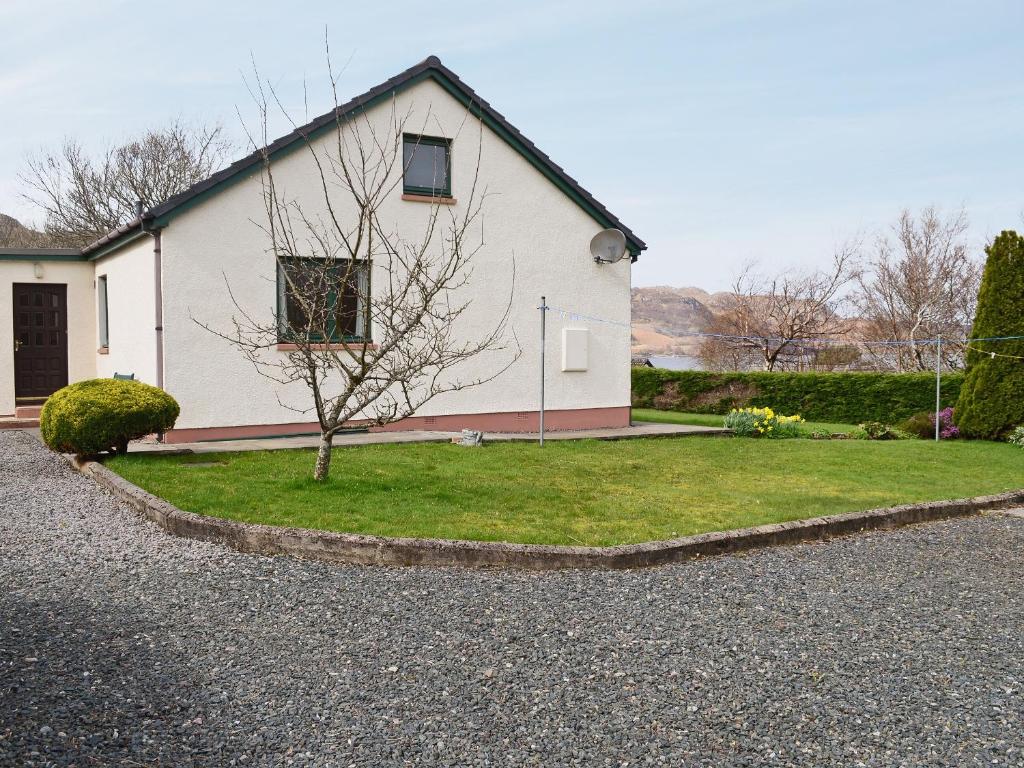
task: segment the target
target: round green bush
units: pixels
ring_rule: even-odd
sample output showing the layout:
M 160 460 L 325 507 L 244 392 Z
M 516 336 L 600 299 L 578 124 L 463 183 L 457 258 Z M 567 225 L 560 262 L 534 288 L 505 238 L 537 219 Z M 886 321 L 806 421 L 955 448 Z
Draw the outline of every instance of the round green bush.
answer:
M 54 451 L 89 456 L 94 456 L 106 451 L 125 452 L 128 441 L 172 428 L 179 414 L 179 407 L 175 399 L 159 388 L 132 380 L 92 379 L 72 384 L 56 392 L 48 398 L 41 411 L 40 427 L 44 443 Z

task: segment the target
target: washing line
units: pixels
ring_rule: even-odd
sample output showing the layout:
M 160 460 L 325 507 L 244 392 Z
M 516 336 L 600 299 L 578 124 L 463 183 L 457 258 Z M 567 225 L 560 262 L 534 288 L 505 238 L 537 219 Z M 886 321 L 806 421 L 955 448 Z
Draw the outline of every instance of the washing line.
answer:
M 997 357 L 1020 360 L 1024 360 L 1024 356 L 999 353 L 989 350 L 980 349 L 967 343 L 966 348 L 984 355 L 987 355 L 993 358 Z
M 792 338 L 772 337 L 710 333 L 693 331 L 675 334 L 682 337 L 713 338 L 726 340 L 765 343 L 771 342 L 795 344 L 829 344 L 845 346 L 924 346 L 937 345 L 940 340 L 936 338 L 912 340 L 882 340 L 872 341 L 846 340 L 822 337 Z M 594 322 L 630 329 L 632 325 L 620 321 L 597 317 L 558 307 L 548 305 L 537 308 L 556 313 L 564 320 Z M 998 337 L 963 338 L 957 339 L 948 338 L 941 340 L 945 343 L 997 342 L 1004 341 L 1024 340 L 1024 336 L 1002 336 Z M 976 350 L 986 354 L 985 350 Z M 1010 355 L 1002 355 L 1008 357 L 1017 357 Z

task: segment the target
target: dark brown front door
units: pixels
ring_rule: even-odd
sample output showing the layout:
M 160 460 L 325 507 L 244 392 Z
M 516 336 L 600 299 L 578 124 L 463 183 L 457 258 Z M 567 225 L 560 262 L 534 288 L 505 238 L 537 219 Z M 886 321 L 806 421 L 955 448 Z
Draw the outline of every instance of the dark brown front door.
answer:
M 36 399 L 45 398 L 68 383 L 67 307 L 67 290 L 64 284 L 13 284 L 15 395 L 17 399 Z

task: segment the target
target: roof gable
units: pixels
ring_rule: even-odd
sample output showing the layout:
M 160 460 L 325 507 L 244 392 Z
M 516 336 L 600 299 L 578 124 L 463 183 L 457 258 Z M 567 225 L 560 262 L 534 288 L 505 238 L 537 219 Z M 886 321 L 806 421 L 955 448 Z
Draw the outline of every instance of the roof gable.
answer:
M 620 229 L 626 236 L 628 250 L 634 260 L 647 245 L 547 155 L 538 148 L 433 55 L 425 60 L 273 142 L 265 148 L 272 160 L 302 147 L 333 127 L 337 118 L 348 120 L 394 94 L 429 78 L 433 80 L 477 117 L 602 226 Z M 257 150 L 146 212 L 141 217 L 83 249 L 86 254 L 101 248 L 105 249 L 128 233 L 143 228 L 166 226 L 174 217 L 230 186 L 258 172 L 262 164 L 263 150 Z

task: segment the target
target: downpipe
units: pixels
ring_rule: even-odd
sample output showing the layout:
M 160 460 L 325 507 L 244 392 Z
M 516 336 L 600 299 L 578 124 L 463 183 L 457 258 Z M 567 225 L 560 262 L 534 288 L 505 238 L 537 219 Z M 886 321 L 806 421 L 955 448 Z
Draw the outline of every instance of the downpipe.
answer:
M 163 315 L 162 268 L 162 245 L 161 228 L 153 226 L 152 220 L 145 217 L 141 200 L 136 204 L 136 210 L 142 230 L 151 234 L 153 238 L 154 298 L 154 314 L 156 379 L 155 384 L 159 389 L 164 389 L 164 358 Z M 162 432 L 158 436 L 158 442 L 164 442 L 164 436 Z

